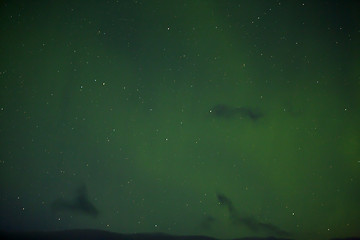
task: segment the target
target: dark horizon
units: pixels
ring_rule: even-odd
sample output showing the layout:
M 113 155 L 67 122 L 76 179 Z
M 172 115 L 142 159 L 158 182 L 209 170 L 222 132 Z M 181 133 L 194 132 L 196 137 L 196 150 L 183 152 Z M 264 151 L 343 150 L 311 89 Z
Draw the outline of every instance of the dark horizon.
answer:
M 5 240 L 10 239 L 25 240 L 32 239 L 47 240 L 45 239 L 59 240 L 63 239 L 70 240 L 80 239 L 95 240 L 150 240 L 154 239 L 159 240 L 180 240 L 178 239 L 187 240 L 225 240 L 225 239 L 213 238 L 213 237 L 197 235 L 175 235 L 160 233 L 141 233 L 125 234 L 106 231 L 102 230 L 86 229 L 74 229 L 72 230 L 44 231 L 0 231 L 0 237 Z M 292 238 L 279 238 L 270 236 L 268 237 L 246 237 L 230 239 L 226 239 L 227 240 L 292 240 Z M 359 240 L 360 237 L 349 237 L 345 238 L 332 238 L 328 240 Z

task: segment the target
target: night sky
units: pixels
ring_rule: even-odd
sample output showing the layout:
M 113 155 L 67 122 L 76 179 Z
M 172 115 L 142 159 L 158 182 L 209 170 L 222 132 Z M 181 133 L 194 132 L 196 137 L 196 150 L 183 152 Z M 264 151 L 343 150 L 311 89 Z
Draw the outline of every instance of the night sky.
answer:
M 345 1 L 152 1 L 104 1 L 98 0 L 76 1 L 5 1 L 0 2 L 0 230 L 52 230 L 90 228 L 122 233 L 161 232 L 179 235 L 199 234 L 221 238 L 278 236 L 303 239 L 360 236 L 360 27 L 359 2 Z

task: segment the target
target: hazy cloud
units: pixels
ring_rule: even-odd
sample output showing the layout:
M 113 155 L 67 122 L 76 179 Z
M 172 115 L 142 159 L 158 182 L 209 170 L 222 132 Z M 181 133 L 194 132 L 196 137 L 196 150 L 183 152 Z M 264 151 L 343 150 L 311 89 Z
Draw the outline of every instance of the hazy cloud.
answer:
M 251 121 L 255 121 L 264 116 L 263 115 L 263 114 L 251 108 L 247 107 L 234 107 L 227 105 L 223 104 L 219 104 L 211 108 L 209 112 L 212 115 L 219 118 L 231 119 L 240 118 L 247 118 L 253 120 Z
M 208 230 L 212 228 L 213 225 L 216 220 L 215 218 L 209 215 L 209 216 L 204 217 L 201 223 L 201 228 Z
M 99 212 L 95 205 L 91 203 L 88 197 L 87 190 L 85 184 L 77 189 L 76 195 L 74 199 L 70 200 L 61 199 L 57 199 L 53 202 L 52 206 L 52 210 L 56 212 L 65 212 L 63 211 L 78 213 L 91 216 L 96 217 L 98 216 Z
M 255 232 L 264 232 L 271 235 L 282 236 L 287 236 L 290 234 L 289 233 L 270 223 L 264 223 L 260 222 L 253 217 L 249 216 L 245 216 L 244 214 L 239 214 L 235 208 L 231 200 L 224 195 L 222 194 L 217 194 L 217 196 L 219 203 L 227 208 L 229 212 L 231 222 L 235 225 L 241 225 L 246 227 L 252 231 Z

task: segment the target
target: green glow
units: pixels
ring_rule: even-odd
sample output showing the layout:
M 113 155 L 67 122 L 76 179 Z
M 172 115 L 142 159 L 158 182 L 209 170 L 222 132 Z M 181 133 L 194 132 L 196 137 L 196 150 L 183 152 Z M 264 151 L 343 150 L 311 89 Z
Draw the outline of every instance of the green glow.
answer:
M 357 3 L 334 1 L 329 3 L 264 1 L 97 1 L 69 3 L 35 3 L 6 1 L 1 3 L 0 74 L 0 165 L 0 230 L 48 230 L 78 228 L 93 228 L 119 232 L 161 232 L 186 235 L 201 234 L 222 238 L 276 235 L 265 227 L 256 232 L 246 225 L 245 216 L 264 226 L 273 226 L 290 233 L 290 237 L 302 239 L 359 236 L 360 132 L 359 38 L 357 13 L 348 13 Z M 100 213 L 97 217 L 89 216 L 85 208 L 54 213 L 51 209 L 52 203 L 60 198 L 76 206 L 76 191 L 81 186 L 86 186 L 89 200 Z M 226 117 L 209 112 L 215 105 L 224 104 L 233 112 Z M 219 193 L 227 197 L 236 211 L 230 211 L 219 203 Z M 253 120 L 249 112 L 259 112 L 263 117 Z M 239 221 L 233 225 L 231 218 Z

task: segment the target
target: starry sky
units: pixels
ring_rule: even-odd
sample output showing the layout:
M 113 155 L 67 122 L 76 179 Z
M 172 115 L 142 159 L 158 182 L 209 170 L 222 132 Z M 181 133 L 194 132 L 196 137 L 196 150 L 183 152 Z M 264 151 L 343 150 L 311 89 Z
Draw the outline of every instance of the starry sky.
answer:
M 221 238 L 253 236 L 275 236 L 301 239 L 360 236 L 360 68 L 360 30 L 359 1 L 220 1 L 204 0 L 62 1 L 0 1 L 0 230 L 51 230 L 89 228 L 124 233 L 159 232 L 181 235 L 199 234 Z

